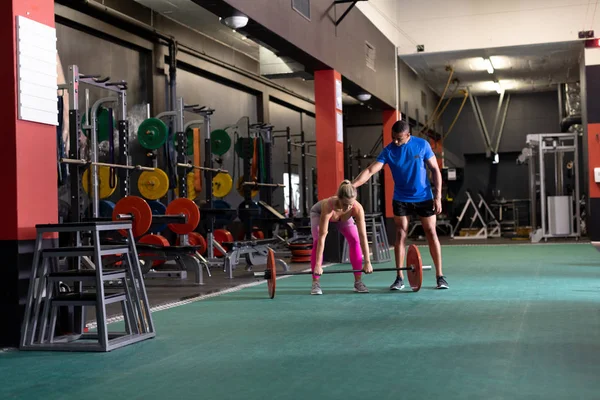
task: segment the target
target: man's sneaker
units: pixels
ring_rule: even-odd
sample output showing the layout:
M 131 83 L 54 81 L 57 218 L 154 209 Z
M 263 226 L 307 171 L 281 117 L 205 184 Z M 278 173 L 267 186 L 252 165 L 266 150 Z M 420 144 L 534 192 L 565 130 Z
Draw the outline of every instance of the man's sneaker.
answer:
M 400 290 L 404 288 L 403 280 L 401 277 L 397 277 L 393 284 L 390 286 L 390 290 Z
M 354 284 L 354 291 L 360 293 L 369 293 L 369 291 L 365 284 L 361 281 L 356 281 Z
M 441 276 L 437 277 L 437 289 L 448 289 L 449 287 L 447 282 L 446 281 L 444 276 Z
M 317 281 L 314 281 L 312 285 L 311 295 L 322 295 L 322 291 L 320 285 L 321 284 Z

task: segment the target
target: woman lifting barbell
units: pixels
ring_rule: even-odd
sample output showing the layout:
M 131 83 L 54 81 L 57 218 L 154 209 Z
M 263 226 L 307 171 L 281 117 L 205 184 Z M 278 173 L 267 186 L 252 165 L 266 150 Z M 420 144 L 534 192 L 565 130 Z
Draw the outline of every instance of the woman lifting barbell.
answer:
M 349 180 L 344 180 L 340 185 L 336 195 L 320 201 L 313 205 L 311 209 L 311 228 L 313 240 L 313 246 L 311 254 L 311 268 L 313 275 L 311 295 L 322 295 L 319 278 L 323 273 L 322 264 L 324 245 L 330 223 L 335 223 L 339 231 L 348 242 L 349 256 L 355 276 L 354 291 L 361 293 L 369 293 L 368 289 L 361 279 L 363 270 L 368 274 L 373 270 L 370 261 L 366 231 L 366 226 L 363 206 L 356 200 L 357 192 Z M 368 255 L 363 258 L 363 254 Z

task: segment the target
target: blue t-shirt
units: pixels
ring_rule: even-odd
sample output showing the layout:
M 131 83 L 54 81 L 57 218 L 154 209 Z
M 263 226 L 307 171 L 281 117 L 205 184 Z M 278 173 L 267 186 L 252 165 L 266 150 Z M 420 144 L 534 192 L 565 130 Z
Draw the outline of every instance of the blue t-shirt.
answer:
M 377 158 L 377 161 L 388 165 L 391 171 L 395 185 L 393 200 L 404 202 L 420 202 L 432 199 L 433 195 L 427 173 L 426 161 L 434 155 L 430 145 L 426 140 L 418 137 L 410 136 L 408 142 L 399 146 L 393 143 L 391 143 L 383 149 Z

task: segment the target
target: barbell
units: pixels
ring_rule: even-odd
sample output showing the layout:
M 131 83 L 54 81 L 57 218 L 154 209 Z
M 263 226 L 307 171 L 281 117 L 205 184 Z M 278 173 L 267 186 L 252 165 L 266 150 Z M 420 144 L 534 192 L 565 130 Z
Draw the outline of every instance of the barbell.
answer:
M 190 233 L 194 231 L 200 222 L 200 212 L 198 206 L 192 201 L 186 198 L 179 198 L 174 200 L 169 203 L 166 209 L 165 215 L 153 215 L 151 207 L 143 198 L 135 196 L 127 196 L 118 201 L 115 206 L 112 215 L 113 221 L 132 220 L 132 232 L 135 237 L 139 237 L 145 234 L 150 228 L 153 223 L 158 224 L 168 224 L 169 229 L 175 233 L 181 235 Z
M 422 285 L 423 277 L 423 270 L 431 270 L 433 266 L 423 266 L 422 261 L 418 247 L 413 244 L 408 247 L 406 261 L 407 267 L 397 268 L 387 268 L 373 269 L 373 273 L 385 271 L 395 271 L 402 270 L 407 271 L 408 282 L 414 292 L 419 291 Z M 269 295 L 272 300 L 275 296 L 277 274 L 276 267 L 275 254 L 273 250 L 269 248 L 267 256 L 267 269 L 263 272 L 255 272 L 253 277 L 263 277 L 267 282 Z M 311 270 L 306 272 L 286 272 L 279 274 L 279 276 L 302 275 L 314 275 Z M 324 274 L 351 273 L 364 272 L 364 270 L 360 271 L 354 270 L 337 270 L 327 272 Z
M 75 159 L 61 158 L 59 162 L 68 164 L 89 165 L 94 165 L 104 167 L 116 168 L 133 170 L 150 171 L 155 171 L 157 168 L 150 167 L 146 167 L 138 165 L 132 166 L 134 165 L 126 165 L 109 163 L 99 162 L 94 162 L 82 159 Z

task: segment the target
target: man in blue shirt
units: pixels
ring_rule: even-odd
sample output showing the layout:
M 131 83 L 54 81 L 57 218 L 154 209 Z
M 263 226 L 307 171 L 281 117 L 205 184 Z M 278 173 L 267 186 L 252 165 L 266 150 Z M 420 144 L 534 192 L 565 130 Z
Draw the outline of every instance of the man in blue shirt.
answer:
M 392 127 L 392 142 L 383 149 L 375 161 L 359 174 L 353 182 L 353 187 L 358 187 L 367 182 L 373 174 L 377 173 L 387 164 L 391 171 L 395 185 L 393 199 L 394 220 L 396 227 L 395 254 L 396 268 L 402 267 L 405 255 L 405 244 L 409 222 L 409 216 L 415 214 L 420 218 L 428 243 L 431 255 L 435 264 L 437 289 L 448 289 L 448 284 L 442 273 L 442 265 L 441 248 L 436 230 L 436 215 L 441 212 L 441 190 L 442 178 L 436 158 L 429 143 L 424 139 L 411 136 L 408 123 L 404 121 L 397 121 Z M 402 271 L 398 269 L 396 281 L 390 286 L 390 290 L 400 290 L 404 288 Z M 431 169 L 434 185 L 433 193 L 427 174 L 427 166 Z

